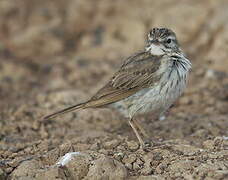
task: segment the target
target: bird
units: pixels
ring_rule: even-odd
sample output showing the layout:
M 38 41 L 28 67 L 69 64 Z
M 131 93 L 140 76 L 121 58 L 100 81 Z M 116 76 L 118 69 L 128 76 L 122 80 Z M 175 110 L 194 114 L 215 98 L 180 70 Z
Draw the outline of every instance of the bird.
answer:
M 145 142 L 143 138 L 148 136 L 146 132 L 139 122 L 134 118 L 138 115 L 150 112 L 158 114 L 161 116 L 165 113 L 183 92 L 186 87 L 187 81 L 192 65 L 190 61 L 180 47 L 175 33 L 171 29 L 160 27 L 162 28 L 155 27 L 150 30 L 147 36 L 146 43 L 144 49 L 127 58 L 123 62 L 119 69 L 114 74 L 109 81 L 88 100 L 79 104 L 74 105 L 44 117 L 43 120 L 51 119 L 63 114 L 82 109 L 93 108 L 102 108 L 106 107 L 115 109 L 128 118 L 128 122 L 135 134 L 141 147 L 145 147 Z

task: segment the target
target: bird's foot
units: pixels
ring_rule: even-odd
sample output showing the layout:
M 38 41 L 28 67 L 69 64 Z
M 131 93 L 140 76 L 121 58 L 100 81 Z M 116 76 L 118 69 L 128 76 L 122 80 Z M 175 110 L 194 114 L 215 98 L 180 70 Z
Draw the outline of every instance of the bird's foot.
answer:
M 146 140 L 142 143 L 140 143 L 140 149 L 144 150 L 145 151 L 151 151 L 149 150 L 160 148 L 166 147 L 170 146 L 160 141 L 156 141 L 149 139 Z

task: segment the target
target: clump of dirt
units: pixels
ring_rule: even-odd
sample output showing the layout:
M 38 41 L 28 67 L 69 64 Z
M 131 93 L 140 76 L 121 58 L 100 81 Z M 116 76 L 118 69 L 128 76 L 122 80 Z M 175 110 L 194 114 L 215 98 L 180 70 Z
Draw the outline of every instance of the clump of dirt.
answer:
M 152 179 L 228 179 L 228 74 L 227 70 L 228 64 L 227 57 L 228 42 L 227 1 L 195 1 L 178 2 L 174 0 L 156 1 L 141 0 L 111 1 L 104 0 L 96 1 L 70 0 L 66 1 L 62 0 L 53 1 L 49 0 L 21 0 L 16 3 L 12 1 L 0 1 L 0 140 L 0 179 L 135 179 L 139 180 Z M 138 118 L 156 144 L 149 147 L 144 151 L 139 148 L 139 144 L 126 119 L 116 112 L 110 109 L 89 109 L 76 112 L 48 121 L 41 120 L 44 115 L 70 105 L 85 101 L 107 81 L 125 58 L 144 47 L 146 34 L 154 26 L 163 26 L 174 29 L 183 48 L 193 65 L 189 83 L 185 93 L 171 109 L 165 120 L 157 120 L 150 114 Z M 71 157 L 66 160 L 59 162 L 64 157 Z M 74 156 L 70 156 L 69 152 L 75 152 Z

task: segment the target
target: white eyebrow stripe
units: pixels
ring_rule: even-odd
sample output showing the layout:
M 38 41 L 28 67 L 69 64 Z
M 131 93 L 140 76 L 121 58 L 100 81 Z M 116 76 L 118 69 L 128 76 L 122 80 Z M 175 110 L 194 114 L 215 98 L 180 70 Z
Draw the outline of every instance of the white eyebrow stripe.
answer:
M 171 35 L 167 37 L 168 40 L 168 38 L 172 40 L 176 40 L 177 39 L 173 36 Z

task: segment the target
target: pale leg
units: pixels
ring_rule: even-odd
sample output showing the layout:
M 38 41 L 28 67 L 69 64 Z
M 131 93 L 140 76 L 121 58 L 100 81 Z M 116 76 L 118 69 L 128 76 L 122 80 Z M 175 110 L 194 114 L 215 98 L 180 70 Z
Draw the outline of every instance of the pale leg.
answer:
M 139 130 L 140 130 L 144 137 L 147 137 L 145 138 L 149 139 L 149 136 L 144 129 L 139 123 L 137 120 L 132 120 Z
M 133 130 L 136 136 L 139 141 L 141 147 L 142 149 L 145 145 L 144 142 L 141 137 L 139 133 L 138 132 L 138 131 L 135 126 L 132 119 L 131 120 L 130 118 L 129 123 Z

